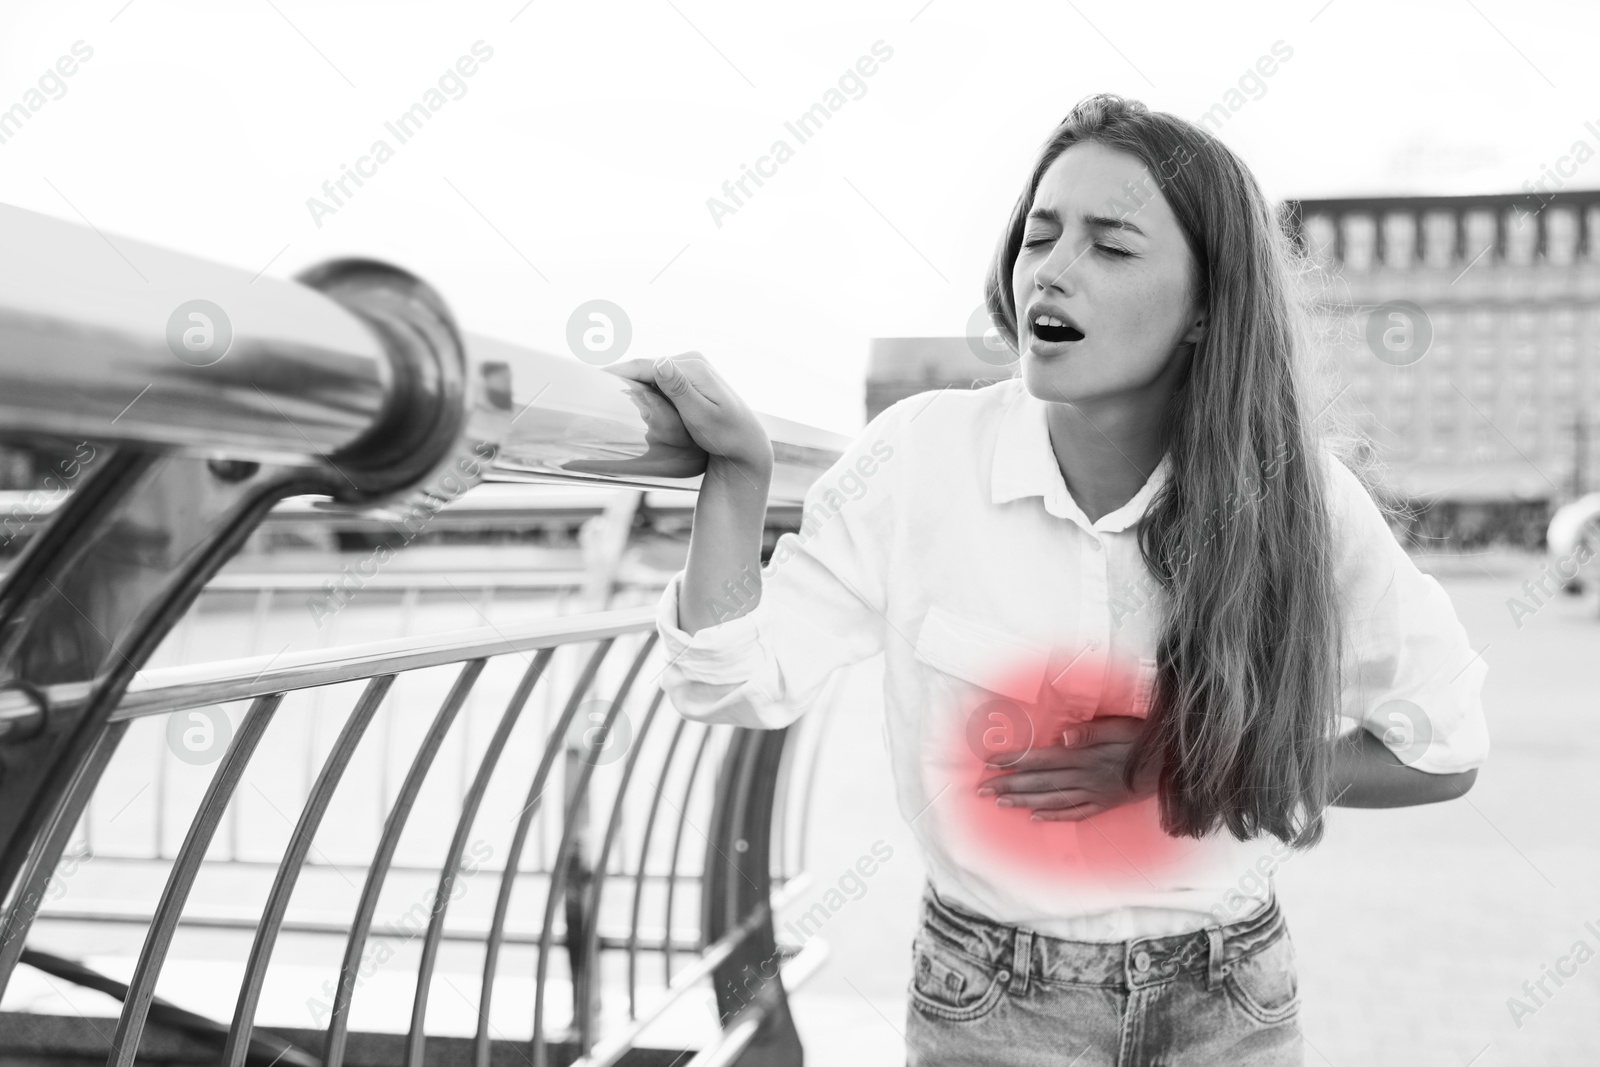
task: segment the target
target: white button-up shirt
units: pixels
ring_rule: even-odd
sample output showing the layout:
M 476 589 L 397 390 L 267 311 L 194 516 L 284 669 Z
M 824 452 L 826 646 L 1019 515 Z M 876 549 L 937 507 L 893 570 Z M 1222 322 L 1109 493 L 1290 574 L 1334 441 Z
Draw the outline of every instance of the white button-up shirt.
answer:
M 1130 501 L 1091 523 L 1068 491 L 1049 439 L 1045 403 L 1014 378 L 981 388 L 918 394 L 886 407 L 807 493 L 801 530 L 781 535 L 763 572 L 761 600 L 749 612 L 689 634 L 678 626 L 682 570 L 667 583 L 656 620 L 668 662 L 660 680 L 679 713 L 693 720 L 768 729 L 789 725 L 816 703 L 837 669 L 883 652 L 886 736 L 899 806 L 923 852 L 929 877 L 941 896 L 982 915 L 1065 939 L 1109 941 L 1187 931 L 1252 915 L 1270 899 L 1272 873 L 1290 851 L 1270 836 L 1239 843 L 1225 829 L 1200 840 L 1163 834 L 1155 796 L 1079 821 L 1030 821 L 1030 807 L 1002 808 L 975 793 L 978 781 L 997 773 L 981 757 L 1057 743 L 1064 726 L 1100 715 L 1148 715 L 1164 594 L 1142 562 L 1136 525 L 1171 469 L 1166 457 Z M 1485 671 L 1439 582 L 1417 571 L 1355 475 L 1325 452 L 1336 536 L 1329 548 L 1344 611 L 1344 713 L 1349 730 L 1365 724 L 1410 766 L 1432 773 L 1458 772 L 1484 763 L 1489 748 L 1480 695 Z M 729 585 L 718 618 L 742 609 L 751 594 Z

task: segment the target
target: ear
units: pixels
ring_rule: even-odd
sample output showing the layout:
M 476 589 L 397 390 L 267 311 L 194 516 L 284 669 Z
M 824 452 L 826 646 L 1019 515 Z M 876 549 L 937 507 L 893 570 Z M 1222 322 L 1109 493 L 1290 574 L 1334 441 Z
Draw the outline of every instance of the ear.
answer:
M 1189 328 L 1181 338 L 1180 343 L 1185 344 L 1194 344 L 1204 336 L 1205 330 L 1205 318 L 1202 313 L 1192 321 Z

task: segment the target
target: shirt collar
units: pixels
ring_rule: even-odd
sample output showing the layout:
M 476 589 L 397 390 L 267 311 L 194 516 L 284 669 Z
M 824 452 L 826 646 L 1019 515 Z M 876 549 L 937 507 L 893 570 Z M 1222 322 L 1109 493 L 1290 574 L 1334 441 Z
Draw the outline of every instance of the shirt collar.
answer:
M 1014 395 L 1002 415 L 995 446 L 991 474 L 991 501 L 996 504 L 1032 496 L 1042 496 L 1046 512 L 1061 518 L 1067 518 L 1089 531 L 1118 532 L 1137 523 L 1170 473 L 1169 457 L 1165 454 L 1141 488 L 1126 503 L 1091 524 L 1067 488 L 1049 439 L 1046 402 L 1032 395 L 1018 377 Z

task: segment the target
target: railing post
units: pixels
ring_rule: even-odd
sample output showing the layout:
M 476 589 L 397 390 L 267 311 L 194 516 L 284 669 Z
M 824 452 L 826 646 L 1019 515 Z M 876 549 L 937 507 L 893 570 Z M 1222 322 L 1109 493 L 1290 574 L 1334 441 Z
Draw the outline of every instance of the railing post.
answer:
M 770 905 L 771 830 L 778 770 L 790 731 L 737 729 L 731 739 L 718 777 L 702 887 L 702 947 L 715 941 L 758 909 L 765 911 L 756 928 L 711 975 L 722 1023 L 726 1030 L 746 1010 L 762 1012 L 762 1022 L 756 1036 L 734 1062 L 749 1067 L 802 1067 L 803 1050 L 787 1004 Z

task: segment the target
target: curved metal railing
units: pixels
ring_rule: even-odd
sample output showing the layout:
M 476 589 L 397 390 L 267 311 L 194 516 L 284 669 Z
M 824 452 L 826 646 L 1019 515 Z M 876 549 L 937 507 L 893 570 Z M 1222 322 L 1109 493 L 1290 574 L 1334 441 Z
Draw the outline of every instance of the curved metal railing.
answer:
M 655 1021 L 725 953 L 731 953 L 753 930 L 746 924 L 726 932 L 692 964 L 673 975 L 671 951 L 700 954 L 698 938 L 675 937 L 673 898 L 680 884 L 699 882 L 700 875 L 684 876 L 681 858 L 687 827 L 705 833 L 689 814 L 710 745 L 727 752 L 736 731 L 678 720 L 665 747 L 649 744 L 663 697 L 656 688 L 632 737 L 610 800 L 603 840 L 590 863 L 573 865 L 573 854 L 585 834 L 577 806 L 568 804 L 554 862 L 522 863 L 531 824 L 551 786 L 555 762 L 604 661 L 619 639 L 640 639 L 598 731 L 588 731 L 569 794 L 585 795 L 627 708 L 639 711 L 630 695 L 655 643 L 650 608 L 632 609 L 285 655 L 149 671 L 129 689 L 98 759 L 107 759 L 124 729 L 133 721 L 246 700 L 250 707 L 194 818 L 151 918 L 148 939 L 127 992 L 117 1034 L 118 1062 L 131 1062 L 154 984 L 223 811 L 250 766 L 251 756 L 288 694 L 355 682 L 365 683 L 313 783 L 258 919 L 209 920 L 208 925 L 253 928 L 254 938 L 222 1062 L 243 1065 L 265 974 L 301 870 L 307 867 L 311 844 L 356 750 L 399 678 L 444 666 L 459 670 L 425 732 L 386 820 L 348 933 L 321 1061 L 331 1066 L 342 1061 L 351 1001 L 381 893 L 424 780 L 491 658 L 532 654 L 501 714 L 493 736 L 481 755 L 446 854 L 425 939 L 407 1041 L 407 1062 L 422 1063 L 428 998 L 454 880 L 490 778 L 557 649 L 593 644 L 578 680 L 561 697 L 561 711 L 540 724 L 546 741 L 501 867 L 493 918 L 480 935 L 486 947 L 477 1007 L 476 1062 L 487 1064 L 491 1038 L 489 1017 L 500 946 L 507 941 L 511 891 L 520 878 L 543 878 L 548 886 L 536 945 L 542 962 L 563 946 L 576 970 L 575 990 L 595 973 L 601 948 L 627 953 L 628 1028 L 597 1043 L 594 999 L 575 995 L 572 1009 L 584 1064 L 614 1063 L 633 1037 Z M 553 919 L 567 871 L 610 872 L 633 785 L 642 774 L 655 785 L 645 813 L 634 804 L 638 848 L 615 878 L 589 877 L 576 911 L 582 920 L 557 932 Z M 643 1017 L 638 1012 L 640 949 L 663 955 L 663 995 Z M 601 931 L 603 891 L 614 882 L 629 885 L 629 920 L 625 930 Z M 669 806 L 670 861 L 652 874 L 649 861 L 664 802 Z M 22 956 L 22 939 L 9 927 L 0 931 L 0 977 L 7 976 Z M 664 787 L 688 747 L 680 743 L 691 730 L 701 734 L 674 800 Z M 539 967 L 533 1045 L 544 1041 L 548 969 Z M 644 914 L 646 879 L 664 884 L 665 900 L 654 928 Z M 33 866 L 22 881 L 24 898 L 42 899 L 52 870 Z M 94 785 L 85 777 L 69 797 L 68 810 L 83 811 Z M 739 846 L 702 839 L 701 865 Z M 777 904 L 804 883 L 780 873 Z M 56 911 L 55 920 L 106 920 L 102 913 Z M 796 959 L 784 970 L 789 981 L 814 964 Z M 47 694 L 63 704 L 78 697 L 70 689 Z M 720 1044 L 739 1040 L 731 1030 Z M 780 810 L 773 825 L 789 822 Z M 710 826 L 724 818 L 713 809 Z
M 589 575 L 582 589 L 592 610 L 573 617 L 217 664 L 146 669 L 153 654 L 252 534 L 275 513 L 309 506 L 386 524 L 406 542 L 441 515 L 465 513 L 468 490 L 486 480 L 694 491 L 707 457 L 659 435 L 671 408 L 655 390 L 576 362 L 460 331 L 443 300 L 417 277 L 371 260 L 338 260 L 286 281 L 262 277 L 0 205 L 0 438 L 54 444 L 66 455 L 37 501 L 29 494 L 6 510 L 6 540 L 27 531 L 0 591 L 0 992 L 19 961 L 62 966 L 25 945 L 49 881 L 130 726 L 228 700 L 249 703 L 198 804 L 147 921 L 148 929 L 110 1046 L 109 1064 L 132 1064 L 149 1019 L 184 1015 L 154 996 L 175 936 L 190 915 L 190 892 L 263 742 L 299 696 L 357 682 L 362 687 L 308 790 L 260 912 L 244 922 L 255 932 L 222 1058 L 240 1065 L 262 1051 L 252 1024 L 274 948 L 283 931 L 317 927 L 291 918 L 290 901 L 341 785 L 373 724 L 395 714 L 396 694 L 431 669 L 455 671 L 392 799 L 350 922 L 330 1015 L 316 1058 L 338 1064 L 348 1045 L 348 1019 L 379 897 L 441 745 L 486 676 L 512 656 L 525 660 L 462 798 L 428 910 L 404 1060 L 424 1063 L 431 982 L 444 940 L 478 935 L 485 945 L 473 1056 L 486 1065 L 493 1039 L 489 1013 L 506 945 L 537 947 L 530 1060 L 543 1067 L 550 1055 L 546 1009 L 556 946 L 565 948 L 576 1053 L 586 1065 L 621 1062 L 648 1021 L 699 980 L 713 980 L 722 1032 L 696 1062 L 800 1062 L 781 982 L 753 966 L 781 957 L 772 928 L 774 851 L 784 854 L 793 747 L 789 734 L 677 723 L 659 753 L 661 691 L 643 678 L 655 641 L 649 610 L 593 611 L 611 598 L 614 574 Z M 493 916 L 477 935 L 446 932 L 444 920 L 470 836 L 531 699 L 555 704 L 501 866 Z M 777 462 L 771 502 L 794 507 L 847 440 L 764 415 Z M 710 807 L 696 880 L 700 923 L 691 938 L 675 938 L 672 917 L 696 849 L 684 832 L 697 789 Z M 628 1024 L 602 1034 L 603 951 L 627 953 Z M 666 999 L 639 1015 L 639 952 L 660 951 Z M 587 732 L 578 713 L 622 646 L 627 663 Z M 537 937 L 511 928 L 521 884 L 543 882 Z M 633 885 L 627 929 L 602 929 L 601 913 L 613 881 Z M 614 776 L 599 759 L 618 722 L 640 723 Z M 597 843 L 588 823 L 597 780 L 611 785 L 609 817 Z M 552 681 L 559 654 L 592 645 L 569 687 Z M 660 816 L 673 826 L 667 869 L 649 871 Z M 631 820 L 627 800 L 652 773 L 657 784 L 646 814 Z M 613 872 L 608 864 L 640 825 L 636 863 Z M 642 492 L 615 509 L 610 537 L 624 536 Z M 561 812 L 556 844 L 534 833 L 538 812 Z M 648 924 L 651 883 L 663 890 L 660 933 Z M 661 786 L 694 749 L 676 799 Z M 694 957 L 674 971 L 675 950 Z

